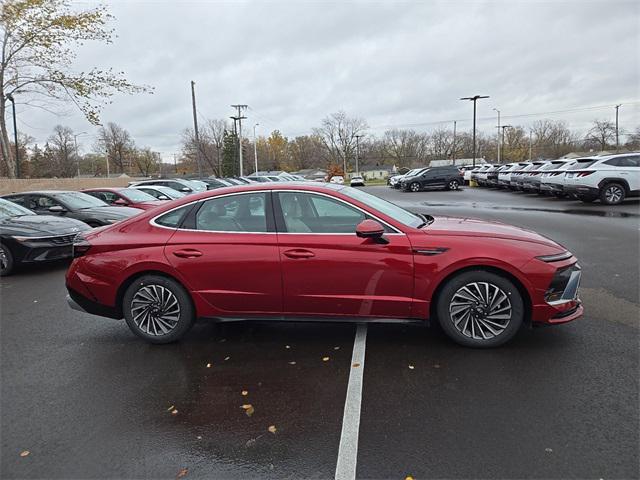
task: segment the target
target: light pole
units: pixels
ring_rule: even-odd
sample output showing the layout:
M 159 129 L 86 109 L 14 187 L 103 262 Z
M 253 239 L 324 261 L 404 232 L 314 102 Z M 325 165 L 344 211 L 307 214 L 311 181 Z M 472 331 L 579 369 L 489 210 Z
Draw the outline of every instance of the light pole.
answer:
M 255 175 L 256 174 L 257 176 L 258 168 L 257 145 L 256 138 L 256 127 L 259 126 L 259 123 L 255 123 L 253 127 L 254 150 Z
M 489 98 L 489 96 L 476 95 L 472 97 L 463 97 L 459 100 L 466 100 L 473 101 L 473 165 L 475 168 L 476 152 L 476 104 L 478 99 Z
M 497 112 L 497 127 L 498 131 L 497 140 L 498 145 L 497 146 L 497 163 L 500 163 L 501 155 L 501 151 L 500 130 L 500 110 L 493 108 L 493 110 Z
M 74 136 L 74 146 L 77 163 L 77 174 L 78 180 L 80 177 L 80 160 L 78 152 L 77 137 L 82 135 L 89 134 L 86 132 L 81 132 L 77 134 L 72 135 Z
M 14 98 L 11 94 L 7 94 L 6 97 L 12 104 L 13 125 L 14 131 L 14 136 L 15 158 L 16 166 L 15 168 L 16 178 L 20 178 L 20 163 L 19 154 L 18 137 L 16 116 L 15 103 Z
M 531 161 L 532 157 L 532 131 L 530 128 L 529 135 L 529 161 Z
M 505 129 L 509 128 L 513 128 L 512 127 L 511 125 L 503 125 L 502 127 L 501 125 L 502 133 L 502 140 L 501 145 L 503 149 L 504 147 L 504 141 Z M 504 157 L 504 152 L 502 155 L 503 159 Z
M 618 151 L 619 147 L 619 107 L 623 105 L 619 104 L 615 106 L 616 112 L 616 124 L 615 128 L 616 136 L 616 151 Z
M 356 176 L 360 175 L 359 174 L 359 139 L 365 136 L 363 135 L 355 135 L 356 141 L 356 155 L 355 160 L 356 172 Z

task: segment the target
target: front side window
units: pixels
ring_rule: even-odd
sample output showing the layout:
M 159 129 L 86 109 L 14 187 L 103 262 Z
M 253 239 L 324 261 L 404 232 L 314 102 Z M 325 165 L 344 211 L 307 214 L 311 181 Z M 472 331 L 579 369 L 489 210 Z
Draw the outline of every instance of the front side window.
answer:
M 266 192 L 257 193 L 233 195 L 210 199 L 202 203 L 195 217 L 195 229 L 207 231 L 228 232 L 248 232 L 257 233 L 268 232 L 266 216 Z

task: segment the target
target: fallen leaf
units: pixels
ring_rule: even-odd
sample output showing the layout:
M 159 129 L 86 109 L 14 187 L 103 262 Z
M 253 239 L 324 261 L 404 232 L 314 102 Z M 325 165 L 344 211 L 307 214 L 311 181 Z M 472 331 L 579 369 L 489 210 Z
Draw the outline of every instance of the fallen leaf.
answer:
M 406 476 L 405 479 L 406 480 L 414 480 L 414 479 L 413 477 L 409 475 L 410 476 Z
M 254 445 L 256 443 L 256 439 L 251 439 L 247 441 L 245 445 L 246 447 L 250 447 Z
M 178 412 L 178 410 L 176 409 L 172 410 L 171 413 L 172 415 L 176 415 Z
M 290 346 L 289 345 L 285 345 L 286 350 L 287 349 L 290 349 Z
M 357 363 L 352 363 L 354 364 L 351 366 L 355 368 L 360 367 L 361 364 L 356 362 Z
M 226 361 L 230 359 L 231 358 L 228 356 L 223 359 Z
M 176 477 L 177 479 L 182 478 L 186 476 L 188 472 L 188 468 L 183 468 L 177 473 Z
M 38 300 L 35 300 L 32 302 L 37 303 L 38 303 Z
M 438 364 L 434 364 L 434 366 L 433 367 L 437 369 L 438 368 L 440 368 L 440 365 Z
M 246 415 L 250 417 L 254 412 L 255 411 L 253 406 L 251 406 L 251 407 L 245 410 Z
M 206 368 L 211 368 L 212 364 L 211 363 L 207 363 L 206 366 Z
M 338 350 L 341 348 L 339 346 L 335 346 L 334 349 L 334 350 Z
M 549 453 L 553 452 L 553 449 L 549 448 L 545 448 L 545 451 Z
M 268 431 L 275 434 L 277 430 L 275 426 L 276 425 L 272 425 L 268 427 Z
M 175 408 L 173 404 L 172 406 L 171 406 L 166 410 L 169 411 L 170 411 L 174 409 Z
M 252 407 L 252 405 L 250 404 L 244 404 L 240 407 L 245 410 L 246 410 Z
M 413 365 L 408 365 L 408 368 L 412 370 L 415 368 Z
M 295 361 L 294 361 L 287 362 L 291 365 L 295 365 L 297 363 Z
M 224 338 L 220 340 L 219 343 L 222 343 L 226 341 L 226 339 Z
M 241 392 L 242 396 L 246 396 L 248 395 L 248 391 L 244 390 Z
M 25 450 L 20 453 L 20 455 L 21 457 L 25 457 L 29 455 L 31 451 Z
M 202 436 L 197 436 L 196 438 L 199 440 L 203 439 L 202 438 Z
M 322 361 L 325 362 L 329 361 L 330 357 L 324 357 L 323 356 Z

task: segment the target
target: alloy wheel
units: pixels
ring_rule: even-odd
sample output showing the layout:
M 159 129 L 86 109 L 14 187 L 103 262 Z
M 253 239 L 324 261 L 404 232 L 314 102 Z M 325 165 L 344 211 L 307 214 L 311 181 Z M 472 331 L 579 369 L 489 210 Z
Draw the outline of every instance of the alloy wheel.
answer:
M 489 282 L 471 282 L 458 289 L 452 297 L 449 307 L 449 312 L 451 321 L 457 330 L 465 336 L 474 339 L 485 340 L 499 336 L 507 327 L 512 317 L 512 306 L 507 294 L 498 286 Z
M 410 185 L 411 192 L 418 192 L 420 189 L 420 185 L 416 182 L 415 182 Z
M 624 192 L 620 186 L 616 185 L 611 185 L 606 188 L 605 193 L 605 198 L 607 203 L 611 204 L 615 204 L 620 202 L 623 198 Z
M 458 181 L 454 180 L 452 180 L 449 184 L 449 189 L 453 190 L 457 190 L 459 186 L 459 185 Z
M 181 310 L 179 302 L 175 295 L 167 288 L 161 285 L 152 284 L 143 286 L 134 295 L 131 301 L 131 315 L 136 326 L 143 332 L 149 335 L 156 336 L 161 336 L 170 333 L 179 323 Z
M 8 254 L 4 246 L 0 245 L 0 270 L 3 274 L 9 267 L 10 262 Z

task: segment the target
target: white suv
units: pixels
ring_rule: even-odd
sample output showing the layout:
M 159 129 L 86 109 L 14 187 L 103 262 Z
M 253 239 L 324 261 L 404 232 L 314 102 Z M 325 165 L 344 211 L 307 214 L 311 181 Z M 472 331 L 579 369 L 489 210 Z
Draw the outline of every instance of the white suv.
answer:
M 592 202 L 599 198 L 602 203 L 610 205 L 619 204 L 627 197 L 640 195 L 640 153 L 628 153 L 602 157 L 578 159 L 577 163 L 567 170 L 564 180 L 564 192 L 571 195 L 575 195 L 578 199 L 584 202 Z

